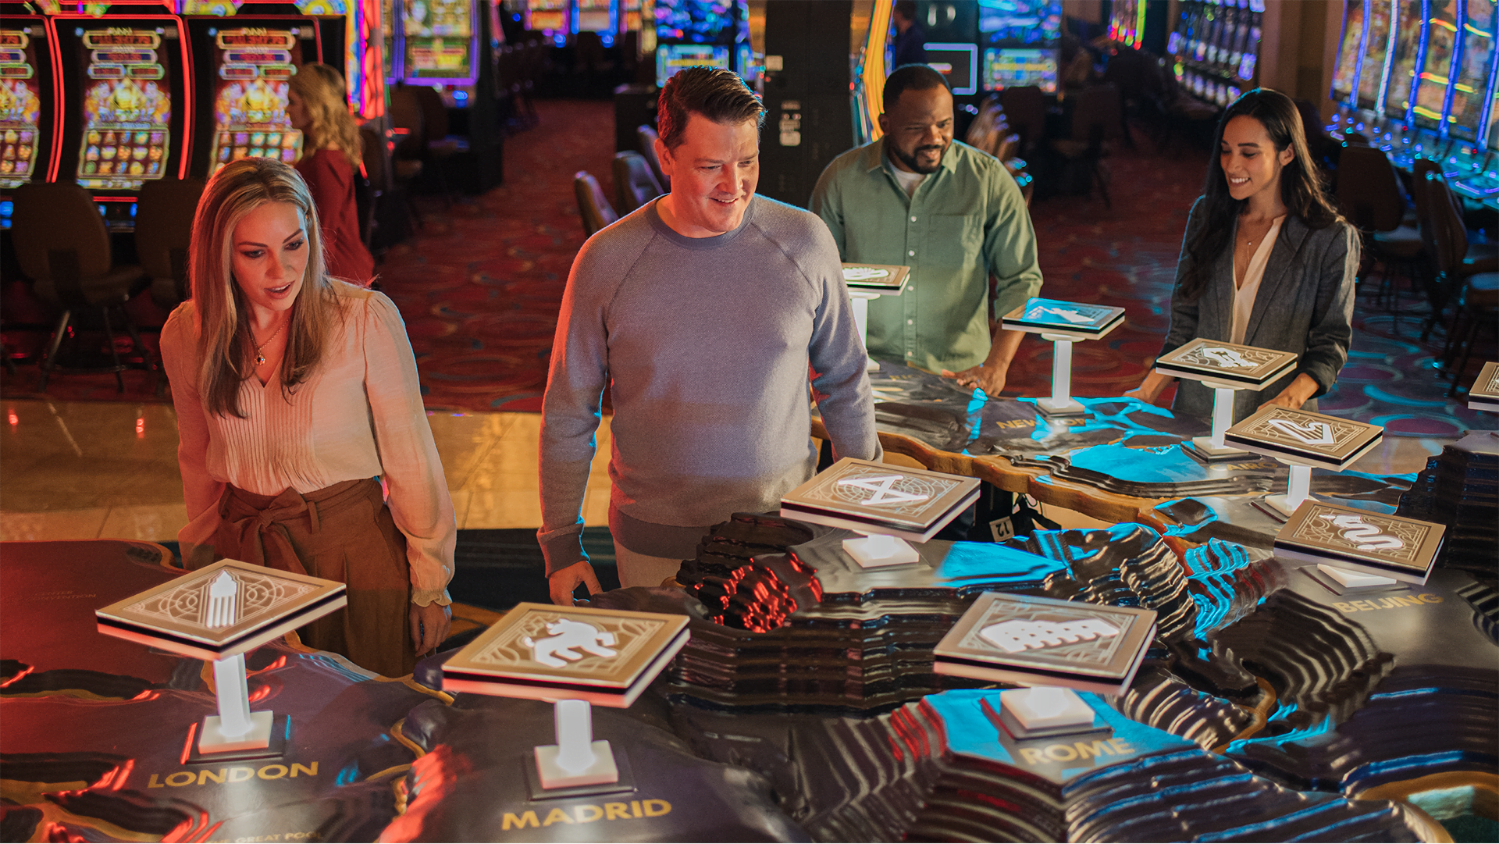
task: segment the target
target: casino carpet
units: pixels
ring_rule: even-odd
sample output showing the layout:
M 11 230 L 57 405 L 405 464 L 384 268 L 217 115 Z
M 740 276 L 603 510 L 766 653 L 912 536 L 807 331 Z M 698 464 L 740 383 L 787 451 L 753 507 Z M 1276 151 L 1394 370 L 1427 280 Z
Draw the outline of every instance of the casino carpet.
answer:
M 506 184 L 480 197 L 446 206 L 428 197 L 421 200 L 425 225 L 412 239 L 391 249 L 380 269 L 382 287 L 402 310 L 417 355 L 425 401 L 430 409 L 539 411 L 556 314 L 572 258 L 584 239 L 571 186 L 573 172 L 588 169 L 610 195 L 612 104 L 606 101 L 539 101 L 540 126 L 506 139 Z M 1175 149 L 1160 154 L 1143 138 L 1135 151 L 1120 147 L 1108 160 L 1112 210 L 1095 197 L 1054 197 L 1032 208 L 1048 297 L 1124 306 L 1128 322 L 1104 340 L 1074 346 L 1073 393 L 1080 395 L 1116 395 L 1138 384 L 1158 350 L 1169 319 L 1166 307 L 1187 214 L 1208 160 L 1203 152 Z M 1441 334 L 1425 345 L 1416 339 L 1426 306 L 1412 296 L 1399 302 L 1400 324 L 1363 294 L 1356 309 L 1354 347 L 1336 389 L 1320 403 L 1324 411 L 1383 424 L 1391 435 L 1447 437 L 1492 423 L 1445 395 L 1447 385 L 1431 369 Z M 116 392 L 113 376 L 66 373 L 54 378 L 47 392 L 54 399 L 157 401 L 154 375 L 129 371 L 124 396 Z M 8 351 L 25 354 L 45 340 L 46 330 L 11 330 L 17 321 L 45 327 L 51 319 L 13 279 L 3 286 Z M 1011 372 L 1006 395 L 1049 394 L 1051 345 L 1028 337 Z M 36 367 L 24 366 L 0 377 L 4 397 L 38 397 Z M 131 305 L 141 325 L 158 327 L 164 316 L 143 296 Z M 1493 342 L 1474 356 L 1494 360 Z

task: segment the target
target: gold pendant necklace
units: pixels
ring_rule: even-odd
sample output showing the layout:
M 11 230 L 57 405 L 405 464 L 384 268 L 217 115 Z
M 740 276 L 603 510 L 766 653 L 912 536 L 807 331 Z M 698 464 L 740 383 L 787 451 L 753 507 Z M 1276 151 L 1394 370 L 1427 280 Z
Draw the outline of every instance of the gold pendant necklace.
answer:
M 285 326 L 284 321 L 268 339 L 262 343 L 256 344 L 256 353 L 254 360 L 257 367 L 265 365 L 266 360 L 262 352 L 263 348 L 276 338 Z M 254 341 L 253 328 L 252 330 L 252 344 Z

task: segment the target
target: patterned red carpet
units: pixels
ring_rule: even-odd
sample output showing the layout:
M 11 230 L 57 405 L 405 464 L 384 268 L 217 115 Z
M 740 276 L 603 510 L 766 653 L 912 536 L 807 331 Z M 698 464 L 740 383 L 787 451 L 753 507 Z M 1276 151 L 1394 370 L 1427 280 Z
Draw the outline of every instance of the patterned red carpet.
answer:
M 588 169 L 612 197 L 612 104 L 606 101 L 541 101 L 539 126 L 506 139 L 506 184 L 479 198 L 444 208 L 440 202 L 423 199 L 424 226 L 415 237 L 391 250 L 380 269 L 382 287 L 401 308 L 417 355 L 425 399 L 429 409 L 539 411 L 556 314 L 572 258 L 584 239 L 572 191 L 573 172 Z M 1206 154 L 1177 147 L 1160 154 L 1144 139 L 1138 151 L 1120 149 L 1108 160 L 1112 209 L 1095 197 L 1056 197 L 1033 206 L 1048 297 L 1126 306 L 1128 322 L 1103 341 L 1075 345 L 1073 391 L 1082 396 L 1116 395 L 1138 383 L 1157 351 L 1168 322 L 1166 307 L 1187 212 L 1200 187 Z M 1403 303 L 1398 334 L 1388 313 L 1360 297 L 1352 356 L 1336 390 L 1322 401 L 1322 410 L 1384 424 L 1392 435 L 1447 436 L 1493 423 L 1445 396 L 1447 384 L 1436 377 L 1430 362 L 1438 348 L 1413 340 L 1423 318 L 1415 299 Z M 57 399 L 157 401 L 154 375 L 130 371 L 123 396 L 116 392 L 113 375 L 64 374 L 53 379 L 46 394 Z M 51 316 L 28 297 L 19 281 L 4 284 L 7 350 L 24 356 L 44 340 Z M 1028 337 L 1011 372 L 1007 394 L 1046 395 L 1050 388 L 1051 345 Z M 24 365 L 0 377 L 5 397 L 38 396 L 36 366 Z M 140 296 L 132 306 L 142 326 L 159 326 L 164 316 Z M 26 321 L 32 328 L 10 329 Z

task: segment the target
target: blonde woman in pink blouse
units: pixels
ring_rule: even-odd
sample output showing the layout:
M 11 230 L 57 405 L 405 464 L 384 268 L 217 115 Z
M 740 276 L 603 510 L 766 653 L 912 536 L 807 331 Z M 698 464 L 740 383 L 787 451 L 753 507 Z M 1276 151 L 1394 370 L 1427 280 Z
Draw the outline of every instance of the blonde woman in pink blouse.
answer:
M 410 673 L 417 657 L 445 639 L 451 622 L 446 587 L 452 575 L 456 528 L 453 508 L 419 392 L 415 361 L 399 312 L 385 296 L 327 276 L 316 209 L 306 185 L 291 167 L 265 158 L 233 162 L 213 177 L 197 209 L 191 244 L 192 297 L 175 310 L 162 330 L 162 354 L 173 392 L 180 433 L 179 457 L 189 522 L 179 534 L 184 560 L 196 569 L 222 556 L 345 582 L 349 607 L 299 630 L 308 647 L 341 653 L 363 668 L 392 677 Z

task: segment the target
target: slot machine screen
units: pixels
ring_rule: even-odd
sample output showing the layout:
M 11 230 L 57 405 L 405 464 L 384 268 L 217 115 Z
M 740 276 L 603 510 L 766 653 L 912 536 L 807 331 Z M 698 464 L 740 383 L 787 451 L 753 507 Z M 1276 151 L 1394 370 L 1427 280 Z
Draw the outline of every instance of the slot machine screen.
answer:
M 1489 123 L 1487 128 L 1485 145 L 1492 150 L 1499 151 L 1499 84 L 1495 84 L 1492 89 L 1490 110 L 1488 115 Z
M 80 96 L 83 122 L 76 175 L 77 184 L 89 190 L 139 190 L 144 181 L 164 178 L 172 150 L 173 89 L 168 64 L 174 51 L 164 44 L 164 33 L 147 27 L 98 27 L 81 31 L 82 50 L 78 54 L 82 67 Z
M 978 29 L 987 43 L 1013 46 L 1051 44 L 1060 37 L 1062 10 L 1061 0 L 978 0 Z
M 970 43 L 935 43 L 929 42 L 924 45 L 928 65 L 943 75 L 952 93 L 957 96 L 971 95 L 977 92 L 978 80 L 978 47 Z
M 684 68 L 696 66 L 705 66 L 717 68 L 730 69 L 730 47 L 726 45 L 700 44 L 660 44 L 657 48 L 657 86 L 664 86 L 667 80 Z
M 1354 88 L 1361 41 L 1364 33 L 1364 15 L 1363 0 L 1347 0 L 1345 17 L 1330 96 L 1334 101 L 1345 102 L 1351 98 Z
M 549 34 L 570 32 L 570 0 L 526 0 L 526 27 L 534 31 L 541 31 Z
M 621 8 L 624 19 L 622 29 L 624 31 L 641 31 L 644 27 L 641 0 L 622 0 Z
M 473 0 L 405 0 L 402 19 L 405 49 L 404 76 L 411 81 L 438 80 L 472 82 L 475 76 L 474 9 Z
M 577 31 L 590 31 L 607 33 L 614 31 L 614 19 L 611 7 L 611 0 L 578 0 L 577 7 Z
M 298 160 L 302 146 L 302 132 L 292 128 L 287 113 L 289 81 L 303 62 L 300 29 L 248 28 L 219 29 L 213 34 L 215 60 L 213 113 L 215 122 L 210 172 L 216 172 L 230 162 L 244 158 L 277 158 L 289 164 Z
M 1058 51 L 1046 49 L 1003 49 L 989 48 L 984 51 L 985 88 L 989 90 L 999 90 L 1010 87 L 1038 86 L 1044 93 L 1055 93 L 1057 87 Z
M 1362 70 L 1358 84 L 1357 106 L 1362 109 L 1371 110 L 1378 108 L 1380 89 L 1385 77 L 1384 70 L 1390 44 L 1392 0 L 1371 0 L 1365 47 L 1363 53 Z
M 1452 102 L 1448 119 L 1451 133 L 1470 141 L 1478 138 L 1495 48 L 1495 33 L 1499 23 L 1495 0 L 1468 0 L 1466 6 L 1467 17 L 1462 32 L 1463 43 L 1457 80 L 1453 88 Z
M 1438 128 L 1441 123 L 1457 42 L 1458 23 L 1456 19 L 1457 0 L 1433 0 L 1430 5 L 1425 53 L 1416 83 L 1415 104 L 1413 110 L 1416 125 L 1428 128 Z
M 1410 103 L 1410 94 L 1414 81 L 1415 65 L 1420 45 L 1424 39 L 1425 29 L 1423 14 L 1423 0 L 1396 0 L 1394 28 L 1396 35 L 1388 64 L 1389 69 L 1383 110 L 1386 117 L 1403 121 L 1407 117 Z
M 42 82 L 36 47 L 46 48 L 45 40 L 38 44 L 38 37 L 46 31 L 38 18 L 36 25 L 21 25 L 19 21 L 0 30 L 0 189 L 12 189 L 31 180 L 41 159 L 38 151 L 45 140 L 42 136 Z

